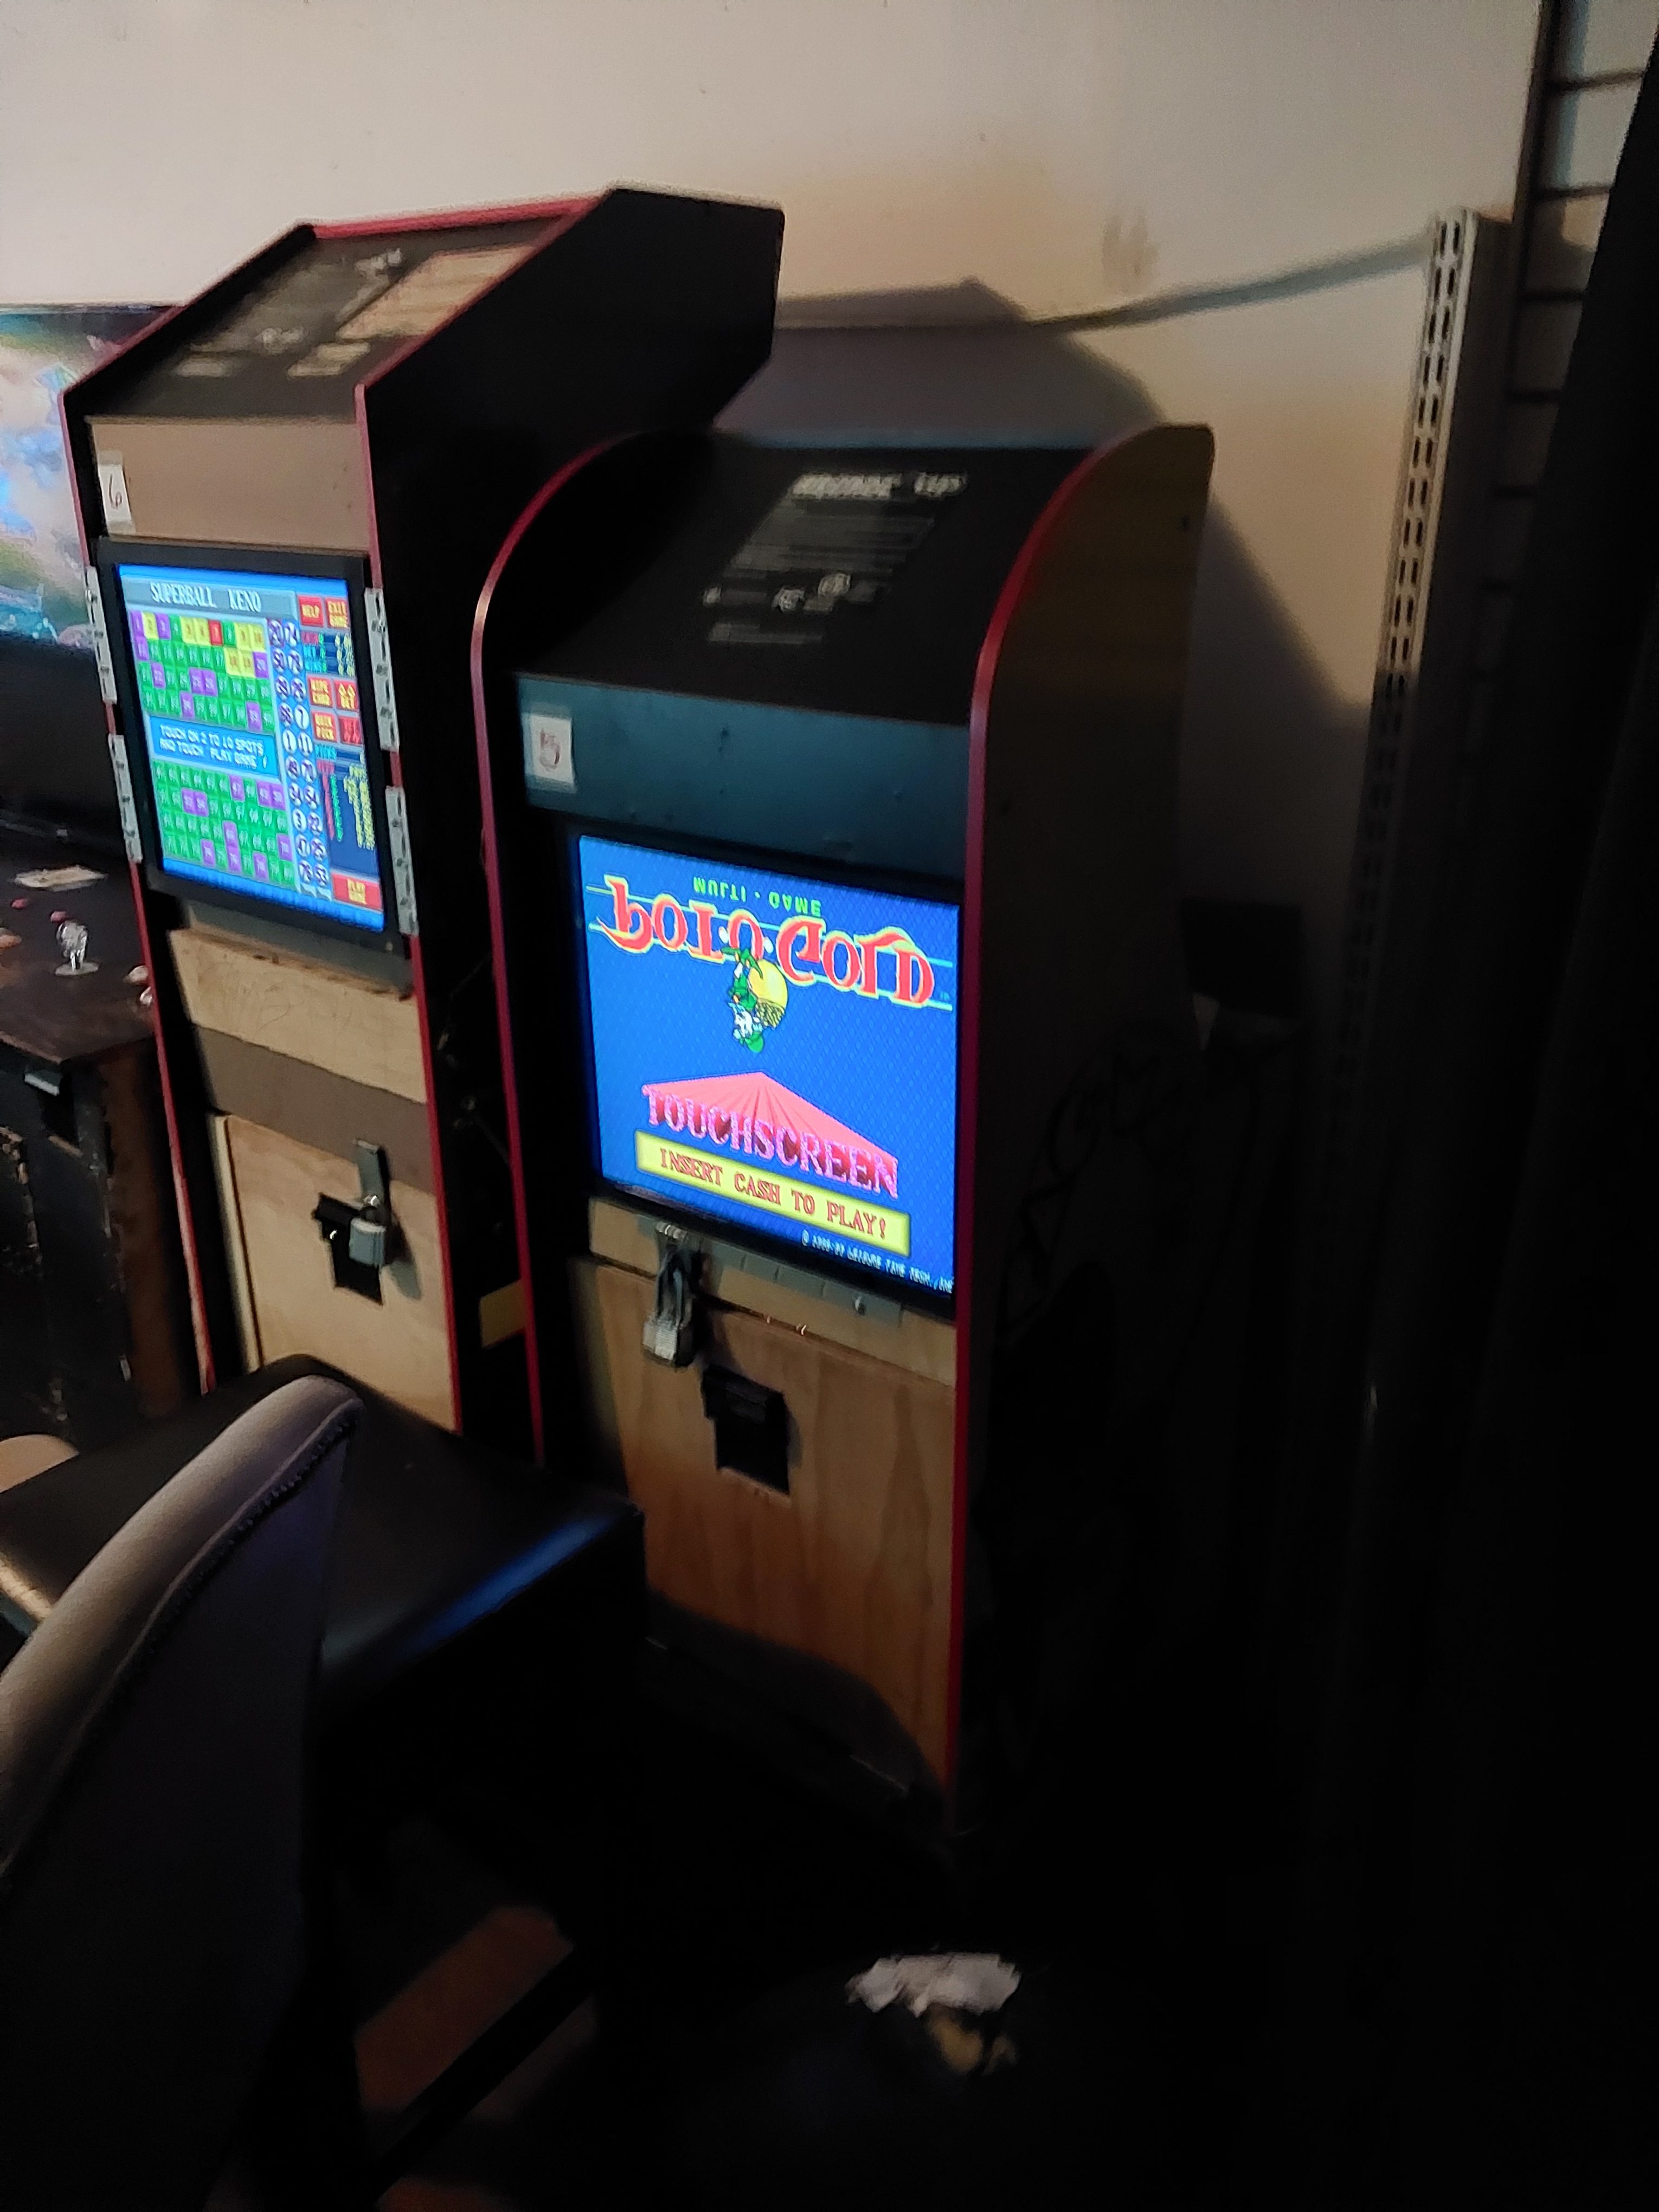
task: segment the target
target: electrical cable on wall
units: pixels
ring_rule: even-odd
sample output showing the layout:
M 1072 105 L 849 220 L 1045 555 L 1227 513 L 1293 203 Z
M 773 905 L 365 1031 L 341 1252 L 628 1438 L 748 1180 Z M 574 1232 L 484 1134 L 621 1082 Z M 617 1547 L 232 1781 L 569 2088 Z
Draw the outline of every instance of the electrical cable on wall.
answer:
M 820 319 L 811 313 L 815 301 L 809 296 L 780 301 L 779 329 L 828 332 L 905 331 L 959 334 L 1038 330 L 1064 335 L 1142 324 L 1180 316 L 1304 295 L 1425 264 L 1436 231 L 1432 223 L 1407 236 L 1356 252 L 1238 280 L 1171 289 L 1113 306 L 1028 317 L 1012 308 L 1003 315 L 857 320 Z M 822 302 L 844 309 L 844 299 Z

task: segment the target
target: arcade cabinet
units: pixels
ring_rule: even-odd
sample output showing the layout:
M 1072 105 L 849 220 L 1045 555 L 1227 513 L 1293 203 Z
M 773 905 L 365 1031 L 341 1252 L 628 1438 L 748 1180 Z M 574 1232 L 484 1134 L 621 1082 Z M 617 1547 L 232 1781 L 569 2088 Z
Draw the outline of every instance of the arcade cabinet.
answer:
M 154 310 L 111 309 L 0 313 L 0 1435 L 47 1431 L 81 1449 L 110 1442 L 183 1401 L 194 1367 L 154 1042 L 113 792 L 57 403 L 63 386 L 144 326 Z
M 508 539 L 480 603 L 473 673 L 532 1369 L 543 1430 L 585 1407 L 594 1457 L 644 1508 L 659 1650 L 857 1772 L 883 1777 L 933 1829 L 970 1826 L 993 1778 L 1003 1711 L 1030 1687 L 1018 1557 L 1036 1517 L 1085 1530 L 1113 1422 L 1129 1424 L 1169 1300 L 1161 1274 L 1199 1047 L 1181 946 L 1176 873 L 1176 741 L 1192 589 L 1212 448 L 1206 429 L 1163 426 L 1105 449 L 794 450 L 725 435 L 619 442 L 553 479 Z
M 490 559 L 534 488 L 570 455 L 616 432 L 706 421 L 769 352 L 782 218 L 769 209 L 617 189 L 591 199 L 290 230 L 64 395 L 114 773 L 155 997 L 204 1385 L 294 1352 L 324 1356 L 434 1422 L 513 1449 L 528 1442 L 520 1294 L 501 1101 L 467 674 L 471 615 Z

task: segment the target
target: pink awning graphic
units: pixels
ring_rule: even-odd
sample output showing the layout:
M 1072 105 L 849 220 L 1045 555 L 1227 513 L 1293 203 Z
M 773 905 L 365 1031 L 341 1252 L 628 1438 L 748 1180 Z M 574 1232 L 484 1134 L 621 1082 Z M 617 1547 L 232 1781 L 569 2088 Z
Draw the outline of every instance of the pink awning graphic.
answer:
M 896 1194 L 897 1158 L 788 1089 L 758 1073 L 641 1085 L 653 1125 L 763 1158 L 775 1156 L 787 1166 L 800 1165 L 836 1181 Z

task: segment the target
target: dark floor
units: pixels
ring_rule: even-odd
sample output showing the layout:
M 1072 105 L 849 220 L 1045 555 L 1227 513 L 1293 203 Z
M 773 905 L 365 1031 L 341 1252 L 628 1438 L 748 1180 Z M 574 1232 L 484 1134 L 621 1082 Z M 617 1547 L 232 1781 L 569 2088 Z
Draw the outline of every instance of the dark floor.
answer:
M 1134 1717 L 1106 1715 L 1019 1844 L 987 1870 L 956 1877 L 894 1835 L 812 1795 L 732 1741 L 653 1706 L 642 1717 L 635 1819 L 646 1845 L 628 1897 L 633 1998 L 626 2028 L 586 2007 L 384 2200 L 392 2212 L 457 2212 L 631 2201 L 647 2193 L 679 2204 L 893 2203 L 1046 2201 L 1170 2207 L 1242 2202 L 1231 2185 L 1243 2067 L 1264 2000 L 1257 1939 L 1265 1909 L 1219 1870 L 1249 1864 L 1249 1796 L 1194 1715 L 1206 1701 L 1167 1696 Z M 378 1879 L 354 1881 L 347 1905 L 360 2017 L 378 2014 L 359 2041 L 366 2100 L 382 2108 L 400 2103 L 558 1956 L 562 1940 L 534 1899 L 424 1820 L 403 1828 Z M 964 2081 L 945 2077 L 909 2022 L 847 2012 L 843 1980 L 885 1951 L 994 1948 L 1018 1963 L 1025 1979 L 1007 2013 L 1019 2063 L 1003 2076 Z M 1062 2180 L 1080 2158 L 1099 2185 L 1078 2197 Z

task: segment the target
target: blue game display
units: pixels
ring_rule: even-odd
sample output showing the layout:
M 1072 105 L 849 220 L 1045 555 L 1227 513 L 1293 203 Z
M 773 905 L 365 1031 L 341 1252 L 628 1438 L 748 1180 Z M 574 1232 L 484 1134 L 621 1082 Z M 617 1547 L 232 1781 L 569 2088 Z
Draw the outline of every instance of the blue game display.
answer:
M 123 563 L 118 568 L 164 868 L 168 873 L 379 933 L 386 926 L 352 633 L 350 593 L 343 579 Z
M 599 1174 L 608 1182 L 940 1296 L 953 1290 L 959 908 L 954 905 L 579 836 L 571 848 L 580 870 Z

